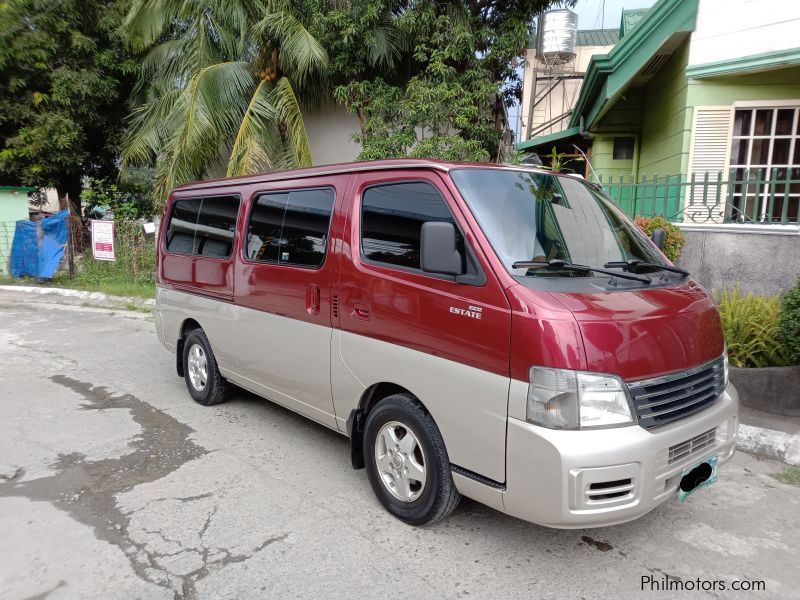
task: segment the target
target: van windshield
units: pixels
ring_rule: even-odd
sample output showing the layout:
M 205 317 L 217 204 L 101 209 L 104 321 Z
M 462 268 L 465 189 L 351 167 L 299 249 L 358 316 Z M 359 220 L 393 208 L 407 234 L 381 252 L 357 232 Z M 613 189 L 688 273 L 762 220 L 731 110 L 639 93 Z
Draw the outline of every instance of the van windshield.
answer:
M 570 277 L 592 277 L 592 273 L 567 269 L 513 268 L 513 263 L 529 261 L 545 263 L 552 260 L 601 268 L 608 262 L 636 260 L 661 265 L 666 264 L 644 233 L 604 196 L 579 179 L 538 172 L 507 169 L 475 169 L 454 169 L 451 176 L 498 256 L 511 274 L 521 276 Z

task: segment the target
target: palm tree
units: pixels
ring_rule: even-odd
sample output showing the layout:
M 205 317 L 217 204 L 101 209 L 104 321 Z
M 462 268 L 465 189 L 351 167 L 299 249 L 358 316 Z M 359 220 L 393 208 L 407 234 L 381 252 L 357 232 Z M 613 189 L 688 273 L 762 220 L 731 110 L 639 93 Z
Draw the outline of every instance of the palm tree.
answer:
M 133 110 L 124 141 L 123 164 L 156 164 L 156 192 L 162 200 L 173 187 L 187 181 L 201 179 L 224 169 L 228 176 L 311 165 L 311 155 L 300 106 L 319 97 L 328 60 L 326 51 L 304 25 L 303 14 L 294 0 L 135 0 L 124 25 L 132 47 L 145 52 L 139 92 L 145 100 Z

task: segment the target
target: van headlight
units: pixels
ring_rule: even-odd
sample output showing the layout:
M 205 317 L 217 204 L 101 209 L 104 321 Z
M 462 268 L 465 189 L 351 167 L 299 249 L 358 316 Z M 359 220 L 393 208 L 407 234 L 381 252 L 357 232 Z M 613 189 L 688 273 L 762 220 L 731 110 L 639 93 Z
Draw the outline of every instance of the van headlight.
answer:
M 545 427 L 555 429 L 584 429 L 626 425 L 633 424 L 633 414 L 625 383 L 617 376 L 534 366 L 529 369 L 529 386 L 527 402 L 527 421 Z

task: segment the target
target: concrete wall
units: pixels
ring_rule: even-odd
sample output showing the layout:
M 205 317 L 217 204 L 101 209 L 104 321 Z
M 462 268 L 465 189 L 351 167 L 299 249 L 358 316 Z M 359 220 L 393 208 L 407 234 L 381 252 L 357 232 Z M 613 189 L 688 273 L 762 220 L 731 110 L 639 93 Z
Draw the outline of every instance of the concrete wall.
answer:
M 698 10 L 696 28 L 691 37 L 691 51 L 689 57 L 689 66 L 745 57 L 752 55 L 798 47 L 798 30 L 800 26 L 800 3 L 795 0 L 700 0 Z
M 349 113 L 339 104 L 318 109 L 303 116 L 312 154 L 312 158 L 314 166 L 354 161 L 361 151 L 361 146 L 352 140 L 352 136 L 360 131 L 358 119 L 355 115 Z
M 695 279 L 708 290 L 730 289 L 738 285 L 742 292 L 766 296 L 778 294 L 793 284 L 800 275 L 800 228 L 791 226 L 745 226 L 739 224 L 703 227 L 689 225 L 681 226 L 688 240 L 678 264 L 690 271 Z M 750 233 L 760 229 L 763 233 Z

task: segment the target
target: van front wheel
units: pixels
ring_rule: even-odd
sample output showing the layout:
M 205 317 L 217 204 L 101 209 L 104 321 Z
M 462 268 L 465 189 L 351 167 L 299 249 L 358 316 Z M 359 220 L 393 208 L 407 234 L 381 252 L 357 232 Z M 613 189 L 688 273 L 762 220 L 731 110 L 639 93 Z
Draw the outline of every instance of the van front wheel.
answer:
M 188 334 L 185 340 L 183 348 L 183 367 L 186 384 L 189 392 L 193 399 L 200 404 L 206 406 L 217 404 L 225 400 L 228 394 L 230 385 L 220 374 L 216 360 L 207 337 L 202 329 L 195 329 Z
M 364 460 L 371 485 L 376 495 L 385 508 L 397 518 L 411 525 L 423 525 L 433 523 L 444 518 L 454 510 L 461 498 L 453 481 L 448 457 L 441 434 L 432 418 L 413 397 L 407 394 L 395 394 L 380 401 L 369 413 L 364 430 Z

